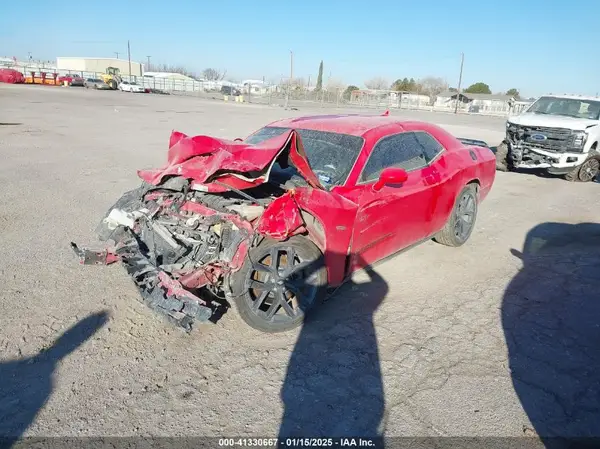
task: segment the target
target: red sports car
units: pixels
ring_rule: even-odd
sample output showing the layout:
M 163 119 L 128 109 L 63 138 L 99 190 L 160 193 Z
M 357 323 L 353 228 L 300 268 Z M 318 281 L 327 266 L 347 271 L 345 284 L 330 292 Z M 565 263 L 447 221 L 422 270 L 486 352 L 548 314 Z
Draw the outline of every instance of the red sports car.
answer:
M 136 284 L 145 303 L 188 331 L 194 322 L 214 321 L 234 302 L 242 319 L 254 328 L 267 332 L 287 331 L 301 324 L 309 310 L 333 288 L 341 285 L 352 273 L 414 244 L 432 238 L 446 246 L 464 245 L 473 230 L 479 203 L 488 195 L 495 178 L 495 156 L 488 147 L 461 141 L 434 124 L 396 119 L 386 114 L 379 116 L 353 115 L 326 115 L 285 119 L 270 124 L 246 138 L 233 141 L 205 136 L 190 137 L 175 131 L 171 135 L 166 165 L 160 169 L 137 171 L 143 182 L 138 189 L 125 193 L 108 212 L 98 227 L 99 240 L 110 242 L 110 247 L 99 252 L 72 246 L 83 264 L 108 264 L 120 260 Z

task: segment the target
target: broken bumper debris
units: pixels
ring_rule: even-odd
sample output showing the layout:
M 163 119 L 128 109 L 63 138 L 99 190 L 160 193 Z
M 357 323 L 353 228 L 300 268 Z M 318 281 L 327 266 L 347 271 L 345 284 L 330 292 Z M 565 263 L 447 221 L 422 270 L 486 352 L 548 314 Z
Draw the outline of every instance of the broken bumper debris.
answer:
M 202 299 L 183 288 L 182 284 L 151 262 L 141 251 L 136 237 L 130 230 L 123 228 L 121 232 L 129 234 L 129 238 L 111 250 L 93 250 L 85 248 L 80 248 L 72 241 L 71 246 L 82 265 L 108 265 L 120 261 L 134 282 L 140 294 L 142 302 L 171 322 L 188 332 L 192 331 L 192 325 L 195 321 L 200 322 L 208 322 L 223 306 L 212 301 Z

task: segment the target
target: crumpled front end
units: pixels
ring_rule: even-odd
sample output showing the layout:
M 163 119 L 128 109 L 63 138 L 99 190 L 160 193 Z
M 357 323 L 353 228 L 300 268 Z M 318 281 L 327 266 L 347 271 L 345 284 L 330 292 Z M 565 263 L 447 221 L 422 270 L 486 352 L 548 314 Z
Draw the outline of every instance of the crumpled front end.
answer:
M 507 127 L 506 138 L 509 147 L 508 160 L 514 168 L 568 170 L 583 163 L 588 156 L 584 151 L 587 135 L 584 131 L 576 131 L 566 128 L 560 128 L 536 126 L 527 126 L 508 123 Z
M 164 315 L 171 321 L 189 331 L 194 321 L 204 322 L 217 319 L 228 307 L 226 300 L 221 296 L 226 289 L 228 275 L 237 270 L 241 265 L 254 231 L 248 219 L 254 219 L 263 212 L 264 208 L 232 197 L 190 191 L 187 183 L 179 177 L 170 182 L 158 187 L 144 183 L 140 188 L 126 193 L 113 205 L 97 227 L 99 240 L 109 243 L 109 249 L 94 251 L 80 248 L 72 242 L 73 249 L 79 257 L 82 264 L 108 264 L 121 261 L 137 287 L 144 302 L 154 310 Z
M 125 193 L 109 210 L 97 228 L 99 239 L 110 244 L 107 249 L 91 250 L 71 244 L 82 264 L 110 264 L 120 260 L 132 278 L 146 304 L 189 332 L 194 321 L 216 321 L 229 306 L 229 277 L 242 267 L 249 248 L 265 235 L 280 240 L 303 230 L 303 222 L 299 208 L 294 199 L 294 189 L 281 184 L 267 182 L 275 161 L 282 167 L 295 166 L 310 188 L 323 189 L 307 162 L 299 136 L 292 132 L 256 146 L 204 136 L 190 138 L 175 131 L 171 136 L 167 165 L 158 170 L 139 170 L 143 183 L 139 188 Z
M 233 192 L 209 193 L 190 190 L 188 181 L 181 178 L 173 178 L 163 185 L 155 186 L 145 183 L 139 188 L 123 195 L 108 212 L 97 227 L 98 238 L 107 243 L 108 249 L 94 250 L 79 247 L 73 242 L 71 246 L 83 264 L 110 264 L 120 261 L 134 282 L 145 304 L 185 330 L 190 331 L 194 322 L 216 321 L 229 307 L 229 278 L 241 268 L 249 249 L 265 236 L 281 241 L 304 230 L 304 222 L 294 198 L 294 192 L 266 188 L 251 191 L 255 195 L 261 195 L 260 199 L 251 200 Z

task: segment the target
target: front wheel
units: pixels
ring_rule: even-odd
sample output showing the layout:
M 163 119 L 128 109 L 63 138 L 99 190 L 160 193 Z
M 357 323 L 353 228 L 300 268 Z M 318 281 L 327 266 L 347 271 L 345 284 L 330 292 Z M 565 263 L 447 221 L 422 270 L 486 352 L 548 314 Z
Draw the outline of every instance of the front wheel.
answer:
M 565 175 L 565 180 L 572 182 L 578 181 L 583 182 L 588 182 L 592 181 L 599 175 L 600 171 L 600 160 L 596 157 L 590 157 L 581 165 L 575 168 L 570 172 Z
M 458 247 L 464 244 L 469 238 L 474 228 L 478 211 L 477 190 L 475 184 L 469 184 L 463 188 L 456 201 L 450 217 L 445 226 L 434 238 L 436 242 L 447 246 Z
M 495 158 L 496 156 L 496 170 L 504 172 L 510 171 L 509 163 L 508 158 L 508 153 L 509 149 L 506 141 L 504 141 L 496 147 Z
M 327 284 L 327 272 L 321 252 L 309 239 L 295 235 L 286 241 L 281 242 L 266 238 L 256 247 L 250 250 L 241 269 L 232 276 L 231 285 L 238 311 L 242 319 L 250 326 L 263 332 L 272 333 L 288 331 L 301 325 L 310 309 L 318 303 L 324 296 Z

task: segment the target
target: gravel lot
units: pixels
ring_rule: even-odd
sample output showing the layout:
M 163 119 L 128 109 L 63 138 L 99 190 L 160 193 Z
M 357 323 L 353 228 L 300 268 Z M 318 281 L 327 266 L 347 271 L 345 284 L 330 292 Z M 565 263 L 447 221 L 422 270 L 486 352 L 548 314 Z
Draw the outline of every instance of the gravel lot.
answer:
M 373 280 L 363 276 L 324 305 L 317 319 L 299 331 L 272 337 L 247 328 L 231 311 L 218 324 L 202 327 L 187 335 L 165 323 L 138 301 L 138 295 L 123 268 L 79 267 L 68 242 L 95 243 L 94 228 L 105 211 L 123 192 L 140 184 L 135 169 L 163 165 L 171 129 L 236 138 L 282 116 L 332 112 L 328 109 L 286 111 L 282 108 L 199 100 L 194 98 L 27 86 L 0 86 L 0 252 L 0 282 L 0 434 L 53 435 L 144 435 L 277 436 L 280 427 L 331 434 L 383 430 L 387 436 L 514 436 L 542 434 L 600 434 L 600 355 L 588 345 L 600 341 L 598 295 L 596 275 L 600 250 L 598 224 L 576 229 L 573 223 L 599 223 L 600 184 L 578 184 L 526 174 L 498 173 L 496 185 L 480 208 L 477 227 L 468 244 L 457 250 L 428 242 L 377 266 Z M 439 123 L 458 136 L 477 138 L 496 144 L 503 137 L 502 119 L 421 112 L 402 112 L 405 116 Z M 552 243 L 537 256 L 518 257 L 528 233 L 538 225 L 530 236 Z M 96 312 L 79 328 L 54 345 L 55 341 L 66 329 Z

